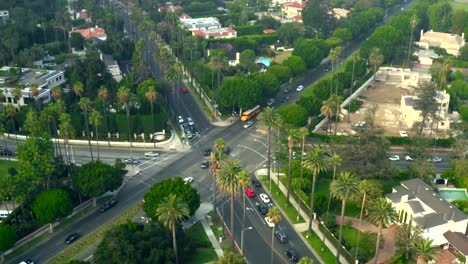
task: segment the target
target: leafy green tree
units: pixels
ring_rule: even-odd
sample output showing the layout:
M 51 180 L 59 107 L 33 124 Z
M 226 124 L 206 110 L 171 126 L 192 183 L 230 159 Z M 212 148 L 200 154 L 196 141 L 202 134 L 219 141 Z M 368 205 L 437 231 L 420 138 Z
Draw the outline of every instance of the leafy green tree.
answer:
M 324 18 L 325 11 L 319 0 L 310 0 L 312 1 L 308 1 L 306 6 L 302 11 L 302 16 L 303 22 L 305 27 L 309 27 L 312 28 L 317 31 L 321 31 L 323 27 L 325 22 L 323 18 Z
M 85 164 L 79 168 L 78 173 L 74 174 L 72 179 L 73 181 L 73 185 L 76 189 L 80 193 L 87 197 L 97 197 L 103 194 L 108 191 L 113 191 L 117 189 L 122 184 L 123 180 L 123 172 L 118 169 L 100 161 L 92 161 Z
M 318 65 L 322 60 L 324 58 L 328 55 L 329 51 L 328 45 L 326 44 L 324 40 L 318 39 L 302 39 L 300 38 L 294 42 L 294 50 L 292 54 L 298 56 L 302 58 L 306 64 L 308 68 L 312 68 Z
M 314 263 L 313 259 L 312 259 L 308 257 L 303 257 L 299 260 L 298 264 L 314 264 Z
M 281 106 L 278 110 L 279 115 L 281 116 L 285 123 L 289 124 L 295 127 L 305 126 L 307 119 L 307 111 L 301 106 L 297 104 L 290 104 L 285 106 Z
M 267 157 L 268 155 L 267 164 L 267 174 L 269 181 L 271 176 L 271 169 L 271 129 L 276 126 L 279 123 L 280 117 L 276 110 L 274 108 L 268 107 L 267 107 L 259 114 L 257 118 L 258 122 L 259 125 L 267 128 L 267 147 L 268 145 L 267 152 Z
M 80 260 L 72 260 L 66 263 L 70 264 L 89 264 L 89 262 Z
M 418 226 L 414 226 L 410 223 L 403 223 L 402 225 L 398 226 L 398 228 L 396 232 L 396 244 L 399 248 L 405 255 L 405 259 L 409 260 L 409 255 L 413 249 L 413 246 L 416 241 L 421 239 L 422 229 Z
M 340 263 L 341 248 L 343 235 L 344 216 L 346 207 L 346 201 L 359 192 L 359 188 L 358 181 L 350 172 L 341 172 L 339 176 L 336 180 L 331 183 L 330 187 L 331 195 L 337 199 L 341 199 L 342 203 L 341 212 L 341 218 L 339 234 L 338 247 L 336 261 L 337 264 Z
M 200 197 L 196 189 L 187 184 L 179 177 L 174 178 L 165 180 L 157 183 L 153 185 L 149 191 L 144 195 L 144 200 L 143 209 L 147 215 L 156 220 L 155 212 L 159 206 L 163 199 L 171 194 L 175 195 L 187 203 L 190 211 L 190 216 L 194 215 L 195 211 L 199 208 L 200 204 Z
M 250 66 L 255 63 L 255 53 L 253 50 L 247 49 L 240 53 L 239 60 L 240 65 L 245 68 L 250 70 Z
M 217 264 L 246 264 L 246 263 L 245 259 L 241 256 L 237 254 L 230 252 L 229 254 L 225 254 L 218 259 L 218 260 L 213 263 Z
M 416 92 L 417 97 L 414 101 L 414 108 L 421 111 L 422 120 L 420 126 L 419 131 L 419 135 L 421 135 L 424 128 L 426 124 L 430 117 L 435 115 L 438 109 L 438 105 L 435 98 L 436 94 L 436 89 L 435 85 L 431 82 L 423 82 L 417 87 Z
M 426 160 L 416 160 L 416 161 L 411 168 L 411 172 L 413 176 L 419 178 L 425 182 L 431 185 L 436 175 L 434 165 L 430 162 Z
M 288 82 L 291 77 L 291 70 L 288 68 L 290 67 L 279 65 L 274 65 L 269 67 L 267 72 L 271 73 L 272 74 L 277 77 L 279 82 L 281 83 L 285 83 Z
M 84 37 L 79 33 L 75 32 L 70 34 L 70 39 L 69 37 L 70 45 L 71 47 L 77 50 L 83 50 L 85 41 Z
M 177 223 L 183 220 L 184 218 L 189 217 L 189 209 L 187 204 L 174 194 L 170 194 L 168 197 L 164 198 L 157 208 L 156 213 L 158 219 L 165 227 L 169 228 L 172 232 L 173 249 L 175 254 L 175 263 L 177 264 L 179 261 L 177 250 L 176 235 L 176 231 Z
M 44 130 L 37 116 L 36 112 L 31 109 L 30 110 L 27 114 L 23 126 L 26 131 L 30 133 L 30 136 L 39 136 L 44 135 Z
M 301 24 L 297 22 L 292 22 L 290 23 L 283 23 L 280 27 L 278 31 L 279 37 L 281 41 L 282 41 L 288 46 L 293 43 L 296 39 L 303 36 L 304 34 L 304 26 Z
M 304 61 L 301 57 L 293 55 L 292 55 L 287 58 L 287 59 L 283 61 L 283 65 L 288 67 L 293 75 L 296 76 L 301 74 L 305 72 L 306 70 L 306 65 Z
M 391 203 L 384 198 L 380 198 L 372 202 L 369 210 L 369 214 L 368 218 L 370 222 L 376 224 L 378 227 L 378 232 L 376 246 L 374 259 L 376 264 L 378 263 L 378 259 L 380 248 L 381 236 L 383 227 L 385 227 L 391 224 L 396 222 L 398 220 L 398 216 L 396 212 L 393 208 Z
M 43 224 L 47 223 L 51 223 L 59 218 L 64 217 L 68 215 L 72 212 L 73 207 L 71 199 L 69 195 L 66 191 L 59 189 L 52 189 L 47 191 L 42 192 L 36 199 L 32 205 L 32 209 L 36 218 L 39 222 Z
M 0 237 L 2 238 L 0 241 L 0 252 L 6 251 L 8 249 L 16 242 L 16 237 L 15 232 L 11 226 L 3 223 L 0 223 Z
M 429 25 L 434 31 L 439 32 L 450 32 L 453 12 L 451 5 L 446 1 L 439 1 L 429 7 L 427 11 L 427 15 L 429 19 Z

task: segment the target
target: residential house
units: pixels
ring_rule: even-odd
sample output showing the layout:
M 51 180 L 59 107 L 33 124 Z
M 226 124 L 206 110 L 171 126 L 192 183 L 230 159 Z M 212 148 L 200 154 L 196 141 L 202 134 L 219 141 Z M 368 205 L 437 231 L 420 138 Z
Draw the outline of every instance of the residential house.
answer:
M 380 67 L 375 74 L 374 80 L 397 85 L 402 88 L 407 88 L 417 86 L 423 82 L 430 82 L 432 78 L 431 74 L 414 71 L 408 68 L 386 67 Z
M 179 16 L 179 19 L 182 19 L 180 20 L 185 19 L 189 19 L 193 18 L 189 15 L 185 13 L 183 13 Z
M 51 100 L 50 89 L 56 86 L 61 86 L 66 82 L 63 71 L 22 68 L 14 68 L 5 66 L 0 69 L 0 72 L 4 72 L 7 77 L 0 77 L 0 88 L 3 92 L 5 97 L 3 104 L 12 104 L 18 107 L 33 102 L 35 99 L 44 104 L 48 103 Z M 38 94 L 35 98 L 31 93 L 31 85 L 36 84 L 38 85 Z M 13 95 L 14 88 L 21 88 L 21 97 L 17 100 Z M 12 73 L 13 70 L 16 73 Z
M 274 7 L 278 5 L 283 5 L 283 4 L 291 2 L 291 0 L 272 0 L 272 1 L 270 6 Z
M 122 80 L 122 72 L 119 65 L 118 64 L 112 57 L 112 56 L 113 55 L 100 53 L 100 58 L 104 63 L 106 65 L 107 69 L 111 74 L 116 81 L 119 82 Z
M 450 98 L 450 95 L 445 91 L 436 91 L 435 99 L 438 106 L 438 110 L 435 114 L 438 116 L 437 121 L 433 120 L 430 116 L 426 121 L 424 129 L 428 129 L 435 128 L 442 130 L 446 130 L 450 129 L 450 124 L 456 120 L 452 116 L 448 114 Z M 401 97 L 400 108 L 400 121 L 405 127 L 412 128 L 421 123 L 423 119 L 421 110 L 415 108 L 415 101 L 419 98 L 416 96 L 406 95 Z
M 82 19 L 89 23 L 90 21 L 91 23 L 91 20 L 88 15 L 85 9 L 82 10 L 76 14 L 76 19 Z
M 160 12 L 174 12 L 182 9 L 182 7 L 178 5 L 175 5 L 171 2 L 166 2 L 164 6 L 159 7 L 158 10 Z
M 97 26 L 93 27 L 95 28 L 77 29 L 73 30 L 69 32 L 69 34 L 76 33 L 80 33 L 85 39 L 89 39 L 97 41 L 104 41 L 107 39 L 107 35 L 104 29 Z
M 332 8 L 330 14 L 333 14 L 336 19 L 338 20 L 347 18 L 350 11 L 345 9 L 339 8 Z
M 430 186 L 418 178 L 402 181 L 401 185 L 397 186 L 392 189 L 392 193 L 386 195 L 387 200 L 391 202 L 393 207 L 400 214 L 400 222 L 412 223 L 412 225 L 420 227 L 423 230 L 422 237 L 433 240 L 433 245 L 444 245 L 449 244 L 454 245 L 459 245 L 461 248 L 466 249 L 466 243 L 464 246 L 458 243 L 461 237 L 466 239 L 468 224 L 468 216 L 443 198 Z
M 7 10 L 0 10 L 0 17 L 3 23 L 6 23 L 9 19 L 9 11 Z
M 282 14 L 283 18 L 290 19 L 291 19 L 294 17 L 301 16 L 303 8 L 305 7 L 305 4 L 301 1 L 299 2 L 292 2 L 284 3 L 281 9 Z
M 233 38 L 237 37 L 237 31 L 231 28 L 226 28 L 222 27 L 224 28 L 220 28 L 201 30 L 192 30 L 192 35 L 197 36 L 199 36 L 205 39 L 213 38 L 214 39 L 229 38 Z
M 210 50 L 219 49 L 223 49 L 227 55 L 228 57 L 228 65 L 233 67 L 239 64 L 240 60 L 240 53 L 231 45 L 233 44 L 223 43 L 211 43 L 208 47 L 208 56 L 210 56 Z
M 218 19 L 214 17 L 198 18 L 184 18 L 180 17 L 180 21 L 182 25 L 186 28 L 191 31 L 196 30 L 203 30 L 218 29 L 222 27 L 221 24 Z
M 423 65 L 432 65 L 433 61 L 434 60 L 439 58 L 439 56 L 431 49 L 427 49 L 429 50 L 420 50 L 413 55 L 415 55 L 417 56 L 420 64 Z
M 439 32 L 435 32 L 432 30 L 425 32 L 421 29 L 420 36 L 420 41 L 416 43 L 421 47 L 427 49 L 431 47 L 438 47 L 442 48 L 446 50 L 448 54 L 451 54 L 457 57 L 461 49 L 465 44 L 464 33 L 460 36 L 456 34 L 447 33 Z

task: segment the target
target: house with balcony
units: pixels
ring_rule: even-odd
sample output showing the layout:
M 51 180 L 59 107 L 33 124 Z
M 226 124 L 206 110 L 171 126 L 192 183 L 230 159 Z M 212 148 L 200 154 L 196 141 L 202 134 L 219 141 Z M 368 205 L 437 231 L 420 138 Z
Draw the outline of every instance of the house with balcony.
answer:
M 297 2 L 288 2 L 283 4 L 281 9 L 283 18 L 290 19 L 292 19 L 299 16 L 302 16 L 302 11 L 305 7 L 305 3 L 304 3 L 301 1 Z
M 76 29 L 69 32 L 70 36 L 73 33 L 78 33 L 82 35 L 83 37 L 84 38 L 88 40 L 104 41 L 107 39 L 107 35 L 104 29 L 97 26 L 95 26 L 95 27 L 83 29 Z
M 50 89 L 56 86 L 62 86 L 66 82 L 63 71 L 38 69 L 22 68 L 14 68 L 5 66 L 0 69 L 0 90 L 2 90 L 5 97 L 3 101 L 0 104 L 12 104 L 17 107 L 22 105 L 29 104 L 37 100 L 42 104 L 46 104 L 51 101 Z M 32 94 L 31 85 L 38 85 L 37 95 Z M 14 91 L 19 88 L 21 91 L 21 98 L 15 98 Z
M 350 11 L 345 9 L 339 8 L 332 8 L 332 9 L 329 14 L 333 15 L 337 20 L 344 19 L 346 19 L 347 18 Z
M 237 31 L 231 28 L 225 27 L 221 28 L 212 29 L 204 30 L 193 30 L 192 33 L 193 36 L 199 36 L 205 39 L 210 39 L 208 38 L 216 39 L 229 38 L 233 38 L 237 37 Z
M 451 247 L 465 255 L 468 255 L 468 244 L 464 244 L 468 241 L 467 235 L 468 229 L 468 216 L 454 206 L 433 190 L 434 189 L 419 178 L 415 178 L 401 182 L 401 185 L 397 186 L 392 189 L 392 193 L 386 194 L 386 198 L 399 215 L 399 219 L 401 223 L 410 223 L 414 226 L 418 226 L 423 230 L 422 237 L 433 240 L 433 245 L 444 245 L 446 248 Z
M 422 29 L 420 33 L 420 38 L 419 42 L 416 42 L 417 45 L 425 49 L 429 49 L 431 47 L 437 47 L 442 48 L 446 50 L 448 54 L 451 54 L 455 56 L 458 56 L 461 50 L 465 44 L 465 37 L 463 32 L 461 36 L 456 34 L 446 33 L 440 32 L 436 32 L 432 30 L 425 32 Z

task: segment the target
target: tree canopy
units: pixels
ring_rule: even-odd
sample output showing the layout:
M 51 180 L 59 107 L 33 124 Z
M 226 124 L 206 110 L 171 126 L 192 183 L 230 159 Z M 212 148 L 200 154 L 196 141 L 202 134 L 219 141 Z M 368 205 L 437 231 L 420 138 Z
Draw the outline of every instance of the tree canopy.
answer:
M 96 197 L 103 194 L 108 191 L 112 191 L 118 188 L 122 184 L 123 178 L 123 171 L 119 168 L 114 167 L 100 161 L 93 161 L 83 165 L 79 168 L 78 173 L 73 174 L 73 184 L 76 190 L 87 197 Z
M 0 239 L 0 252 L 2 252 L 8 249 L 16 242 L 16 238 L 14 230 L 10 227 L 12 226 L 6 224 L 0 223 L 0 237 L 3 239 Z
M 66 191 L 59 189 L 50 189 L 52 190 L 42 192 L 36 199 L 32 205 L 32 208 L 37 220 L 42 223 L 49 223 L 53 222 L 59 218 L 66 216 L 71 213 L 73 208 L 71 199 L 69 195 Z

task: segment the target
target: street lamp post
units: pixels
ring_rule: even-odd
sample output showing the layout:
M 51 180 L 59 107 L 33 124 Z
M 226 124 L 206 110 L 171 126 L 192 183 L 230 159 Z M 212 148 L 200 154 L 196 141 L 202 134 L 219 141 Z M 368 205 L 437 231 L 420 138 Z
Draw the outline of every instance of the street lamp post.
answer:
M 242 257 L 244 255 L 243 252 L 244 245 L 244 241 L 243 237 L 244 239 L 243 233 L 244 235 L 244 231 L 249 230 L 253 229 L 252 228 L 251 226 L 249 227 L 248 227 L 242 230 L 241 233 L 241 253 Z

